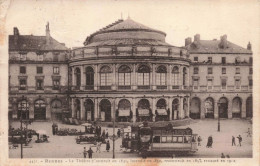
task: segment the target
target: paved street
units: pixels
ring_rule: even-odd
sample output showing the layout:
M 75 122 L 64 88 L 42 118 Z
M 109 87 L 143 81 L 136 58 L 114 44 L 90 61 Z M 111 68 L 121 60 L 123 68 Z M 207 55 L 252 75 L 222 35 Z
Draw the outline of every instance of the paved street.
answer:
M 189 127 L 193 129 L 194 133 L 196 133 L 202 137 L 202 145 L 199 149 L 197 153 L 183 157 L 220 157 L 220 153 L 228 154 L 232 157 L 252 157 L 252 137 L 247 137 L 247 129 L 253 127 L 248 120 L 237 119 L 221 120 L 221 132 L 217 132 L 217 120 L 209 120 L 196 120 L 196 123 L 191 124 L 186 126 L 178 127 L 183 128 Z M 35 136 L 30 144 L 33 148 L 24 148 L 24 158 L 83 158 L 83 147 L 89 148 L 91 146 L 94 152 L 96 152 L 96 147 L 92 144 L 76 144 L 75 140 L 76 136 L 53 136 L 51 130 L 52 122 L 35 122 L 27 128 L 29 128 L 36 130 L 46 130 L 46 132 L 49 136 L 49 143 L 35 143 L 36 138 Z M 136 157 L 139 155 L 136 153 L 124 152 L 120 147 L 122 140 L 118 139 L 115 144 L 116 150 L 116 158 L 123 158 Z M 92 158 L 112 158 L 112 142 L 110 139 L 111 147 L 110 152 L 105 152 L 105 144 L 102 144 L 101 149 L 101 153 L 94 153 Z M 237 137 L 240 133 L 243 139 L 242 143 L 242 147 L 235 146 L 231 147 L 231 139 L 232 135 Z M 20 147 L 17 149 L 10 149 L 9 154 L 10 158 L 20 158 Z M 73 126 L 69 125 L 59 124 L 59 128 L 75 128 L 84 131 L 84 126 Z M 213 138 L 213 148 L 206 148 L 207 138 L 211 134 Z M 19 122 L 13 122 L 12 125 L 15 129 L 19 127 Z M 102 130 L 105 129 L 109 132 L 109 135 L 112 135 L 112 128 L 106 128 L 102 127 Z M 236 137 L 236 143 L 238 142 Z

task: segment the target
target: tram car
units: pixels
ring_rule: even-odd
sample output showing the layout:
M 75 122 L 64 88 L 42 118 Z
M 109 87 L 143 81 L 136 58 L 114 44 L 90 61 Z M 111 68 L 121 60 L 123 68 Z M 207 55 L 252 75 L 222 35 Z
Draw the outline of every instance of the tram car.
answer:
M 191 128 L 182 129 L 178 128 L 173 128 L 171 124 L 165 126 L 151 126 L 145 125 L 137 127 L 131 127 L 131 132 L 127 132 L 123 134 L 122 144 L 122 148 L 131 149 L 131 151 L 137 151 L 144 157 L 145 157 L 153 153 L 167 154 L 173 156 L 177 154 L 182 154 L 193 153 L 197 151 L 197 134 L 193 134 Z

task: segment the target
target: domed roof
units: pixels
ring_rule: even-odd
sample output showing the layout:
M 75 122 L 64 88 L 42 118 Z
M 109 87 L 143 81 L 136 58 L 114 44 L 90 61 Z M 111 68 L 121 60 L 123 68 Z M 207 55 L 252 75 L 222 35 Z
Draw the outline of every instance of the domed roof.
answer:
M 86 46 L 92 43 L 93 44 L 97 42 L 113 40 L 126 40 L 124 39 L 137 41 L 144 40 L 149 40 L 158 41 L 164 43 L 165 41 L 166 33 L 163 32 L 158 30 L 153 29 L 141 24 L 136 22 L 129 18 L 125 20 L 119 20 L 103 28 L 87 37 L 87 38 L 84 43 L 85 47 Z

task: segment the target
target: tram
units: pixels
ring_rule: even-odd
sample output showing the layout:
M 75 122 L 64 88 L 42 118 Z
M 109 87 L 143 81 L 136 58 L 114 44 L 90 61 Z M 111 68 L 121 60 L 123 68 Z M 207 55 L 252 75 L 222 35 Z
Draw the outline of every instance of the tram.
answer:
M 193 153 L 198 150 L 197 145 L 197 134 L 193 134 L 192 129 L 190 128 L 180 129 L 182 128 L 173 128 L 171 124 L 164 126 L 153 126 L 149 127 L 145 122 L 142 126 L 134 127 L 132 125 L 131 130 L 127 130 L 123 132 L 122 147 L 128 149 L 132 151 L 137 151 L 144 157 L 145 157 L 153 153 L 167 154 L 173 156 L 182 153 L 182 154 Z

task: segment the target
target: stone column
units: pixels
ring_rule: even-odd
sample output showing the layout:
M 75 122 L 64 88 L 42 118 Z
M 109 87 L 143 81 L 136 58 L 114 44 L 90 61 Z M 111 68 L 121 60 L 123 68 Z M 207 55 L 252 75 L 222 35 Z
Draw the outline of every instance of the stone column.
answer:
M 230 98 L 228 98 L 228 119 L 232 118 L 232 99 Z
M 168 108 L 170 111 L 170 116 L 169 117 L 171 121 L 172 119 L 172 110 L 173 112 L 172 108 L 173 110 L 172 105 L 172 99 L 169 97 L 167 101 L 168 101 L 167 106 L 168 104 Z
M 214 118 L 217 119 L 219 115 L 219 112 L 218 101 L 214 99 Z
M 179 79 L 180 85 L 180 89 L 183 89 L 184 88 L 183 83 L 183 67 L 180 66 L 179 69 Z
M 112 90 L 116 90 L 117 89 L 116 76 L 116 66 L 117 65 L 113 64 L 112 69 Z
M 241 118 L 246 118 L 246 98 L 240 99 L 242 100 L 241 103 L 242 101 L 241 110 Z
M 27 99 L 29 106 L 29 119 L 34 119 L 34 103 L 32 98 L 27 98 Z M 18 115 L 17 116 L 18 118 Z
M 46 119 L 52 119 L 51 114 L 50 100 L 52 100 L 50 98 L 46 98 L 46 104 L 45 102 L 46 106 Z
M 116 103 L 116 98 L 112 98 L 111 103 L 112 108 L 111 109 L 111 117 L 112 119 L 111 120 L 113 121 L 115 117 L 115 113 L 116 105 L 115 101 Z
M 96 65 L 95 64 L 94 71 L 94 75 L 95 73 L 94 78 L 95 78 L 94 81 L 94 90 L 97 91 L 98 89 L 98 83 L 99 85 L 98 80 L 98 76 L 99 78 L 98 72 L 99 74 L 98 70 L 98 66 Z
M 191 96 L 187 97 L 187 112 L 186 116 L 189 117 L 190 113 L 190 97 Z
M 80 98 L 80 109 L 81 107 L 80 113 L 81 111 L 80 116 L 81 114 L 80 120 L 86 120 L 85 116 L 86 118 L 85 113 L 85 111 L 84 98 Z
M 136 102 L 136 98 L 133 98 L 132 101 L 132 106 L 133 118 L 133 122 L 136 122 L 136 107 L 137 109 Z
M 132 90 L 136 90 L 137 88 L 137 73 L 136 64 L 133 65 L 133 70 L 131 74 L 131 80 Z
M 74 66 L 70 68 L 73 70 L 71 70 L 72 72 L 71 76 L 72 74 L 72 86 L 74 90 L 74 88 L 76 83 L 75 82 L 75 70 Z
M 75 99 L 73 98 L 71 98 L 71 111 L 72 109 L 71 115 L 73 119 L 75 116 Z
M 179 119 L 183 119 L 184 115 L 183 110 L 183 96 L 180 96 L 180 100 L 179 111 Z
M 94 119 L 96 120 L 98 117 L 98 100 L 96 97 L 94 100 Z
M 171 79 L 172 81 L 171 75 L 172 77 L 171 70 L 171 65 L 168 64 L 167 67 L 168 68 L 167 71 L 167 89 L 170 90 L 172 89 L 172 84 L 171 81 L 172 83 Z
M 81 71 L 81 83 L 80 90 L 85 90 L 86 82 L 86 77 L 84 69 L 85 69 L 83 64 L 80 69 Z
M 206 118 L 205 117 L 205 101 L 204 103 L 205 99 L 204 101 L 202 97 L 200 103 L 201 101 L 200 106 L 201 108 L 200 117 L 202 119 Z
M 154 116 L 153 117 L 153 121 L 155 121 L 155 118 L 156 114 L 155 116 L 156 104 L 156 98 L 154 97 L 152 97 L 152 112 Z
M 156 90 L 156 75 L 155 68 L 155 64 L 152 64 L 152 68 L 151 79 L 150 79 L 152 83 L 151 86 L 152 84 L 152 90 Z

